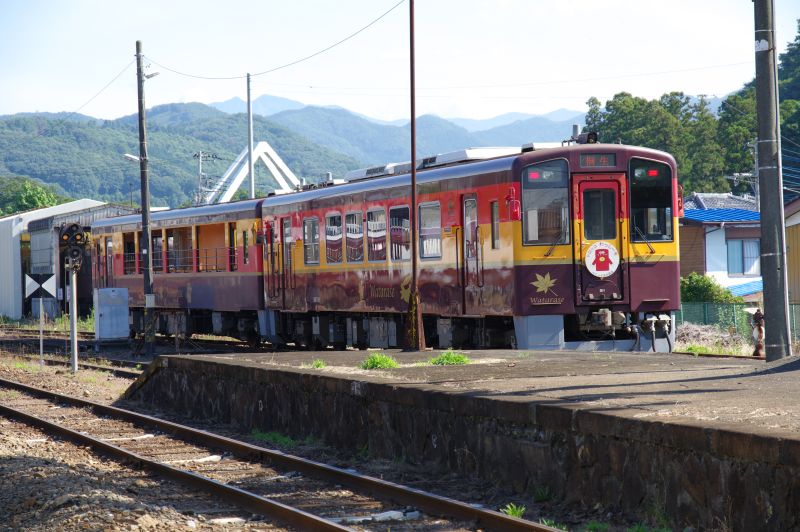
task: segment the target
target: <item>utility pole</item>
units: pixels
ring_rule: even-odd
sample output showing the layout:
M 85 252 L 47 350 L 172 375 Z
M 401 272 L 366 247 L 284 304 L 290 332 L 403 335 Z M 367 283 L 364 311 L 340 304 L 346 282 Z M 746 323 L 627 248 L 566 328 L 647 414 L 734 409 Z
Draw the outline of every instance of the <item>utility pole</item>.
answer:
M 411 247 L 411 260 L 412 272 L 406 334 L 406 350 L 425 350 L 425 343 L 424 328 L 418 288 L 418 244 L 417 246 L 419 232 L 418 228 L 416 166 L 416 116 L 415 93 L 415 49 L 414 26 L 414 0 L 409 0 L 410 58 L 410 121 L 411 143 L 411 206 L 410 211 Z
M 777 67 L 775 43 L 774 0 L 754 0 L 756 84 L 756 101 L 758 124 L 757 154 L 761 224 L 761 266 L 764 289 L 765 348 L 767 361 L 775 361 L 791 355 L 791 344 L 786 264 L 785 227 L 780 149 L 780 128 L 778 106 Z
M 204 190 L 207 189 L 208 182 L 204 180 L 205 175 L 203 172 L 203 161 L 207 161 L 219 159 L 218 155 L 200 151 L 192 155 L 194 158 L 198 159 L 198 186 L 195 204 L 200 205 L 204 203 Z
M 144 86 L 145 77 L 143 71 L 142 46 L 141 41 L 136 41 L 138 96 L 139 154 L 141 190 L 142 234 L 140 246 L 143 261 L 144 297 L 144 315 L 145 355 L 150 359 L 154 354 L 155 330 L 155 300 L 153 288 L 153 260 L 151 252 L 150 200 L 146 130 L 146 114 L 145 109 Z
M 248 164 L 249 186 L 249 195 L 250 199 L 255 199 L 255 179 L 254 172 L 253 149 L 253 119 L 251 93 L 251 76 L 249 72 L 247 75 L 247 98 L 248 120 Z

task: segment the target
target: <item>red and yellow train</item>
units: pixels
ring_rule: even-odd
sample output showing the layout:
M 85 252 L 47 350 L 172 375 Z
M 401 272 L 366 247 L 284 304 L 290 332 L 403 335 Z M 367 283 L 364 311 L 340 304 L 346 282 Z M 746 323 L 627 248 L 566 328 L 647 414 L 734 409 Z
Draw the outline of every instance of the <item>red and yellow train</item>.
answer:
M 426 340 L 429 345 L 491 347 L 671 350 L 674 337 L 673 311 L 679 308 L 678 220 L 682 207 L 674 159 L 667 152 L 615 144 L 577 143 L 555 148 L 475 149 L 428 158 L 418 164 L 418 204 L 410 205 L 410 165 L 385 165 L 348 174 L 348 182 L 253 200 L 152 213 L 154 288 L 162 332 L 183 334 L 202 333 L 227 334 L 251 340 L 311 346 L 397 346 L 402 340 L 411 285 L 411 208 L 418 212 L 418 283 Z M 125 287 L 129 289 L 132 332 L 141 332 L 144 297 L 139 242 L 142 221 L 137 215 L 103 220 L 93 225 L 95 287 Z

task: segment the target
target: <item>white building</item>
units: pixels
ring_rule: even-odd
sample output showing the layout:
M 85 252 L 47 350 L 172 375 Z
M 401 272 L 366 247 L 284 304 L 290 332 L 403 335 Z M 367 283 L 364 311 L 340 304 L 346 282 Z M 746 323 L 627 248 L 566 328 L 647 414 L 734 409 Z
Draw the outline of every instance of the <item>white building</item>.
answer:
M 28 273 L 53 273 L 58 276 L 59 286 L 63 286 L 60 274 L 58 244 L 58 238 L 55 232 L 62 223 L 77 223 L 88 226 L 94 220 L 122 214 L 130 213 L 132 209 L 89 199 L 82 199 L 55 206 L 23 212 L 0 218 L 0 288 L 0 316 L 16 319 L 22 318 L 25 306 L 24 275 Z M 23 246 L 30 246 L 30 266 L 23 267 Z M 24 267 L 33 271 L 23 271 Z

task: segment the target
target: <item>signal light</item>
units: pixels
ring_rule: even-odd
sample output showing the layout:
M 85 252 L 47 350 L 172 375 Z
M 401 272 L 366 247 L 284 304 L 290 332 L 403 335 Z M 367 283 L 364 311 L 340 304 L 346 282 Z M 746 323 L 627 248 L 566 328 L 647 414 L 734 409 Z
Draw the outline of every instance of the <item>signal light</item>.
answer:
M 72 223 L 62 228 L 59 237 L 61 242 L 67 246 L 67 256 L 70 262 L 72 268 L 78 269 L 81 265 L 85 246 L 87 242 L 87 237 L 86 233 L 87 229 L 76 223 Z

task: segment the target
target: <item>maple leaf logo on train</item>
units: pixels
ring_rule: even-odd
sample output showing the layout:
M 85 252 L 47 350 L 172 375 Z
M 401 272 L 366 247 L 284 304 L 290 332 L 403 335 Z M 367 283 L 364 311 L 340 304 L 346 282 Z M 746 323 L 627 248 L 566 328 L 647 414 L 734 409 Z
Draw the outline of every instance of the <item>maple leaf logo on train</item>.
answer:
M 537 288 L 537 293 L 547 293 L 552 291 L 551 289 L 556 283 L 557 279 L 551 279 L 549 272 L 543 276 L 539 274 L 536 274 L 537 279 L 538 280 L 530 283 Z

